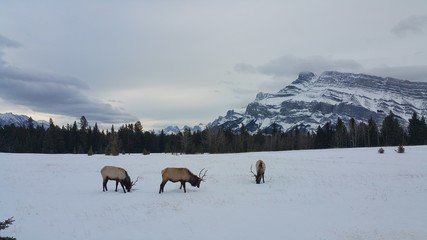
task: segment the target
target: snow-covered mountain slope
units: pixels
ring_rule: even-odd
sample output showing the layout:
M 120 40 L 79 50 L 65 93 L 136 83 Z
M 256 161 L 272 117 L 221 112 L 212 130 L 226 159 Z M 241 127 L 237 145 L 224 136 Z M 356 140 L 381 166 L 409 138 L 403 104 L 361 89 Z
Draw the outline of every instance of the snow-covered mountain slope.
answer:
M 287 131 L 297 126 L 308 130 L 312 130 L 328 122 L 335 123 L 339 116 L 345 122 L 352 118 L 359 122 L 366 122 L 372 117 L 380 126 L 385 116 L 391 111 L 396 115 L 402 125 L 406 126 L 414 111 L 423 116 L 427 116 L 427 83 L 406 81 L 392 78 L 386 78 L 362 74 L 344 73 L 333 71 L 327 71 L 318 76 L 310 72 L 301 72 L 296 80 L 276 93 L 258 93 L 254 101 L 248 104 L 246 108 L 228 111 L 226 116 L 221 116 L 207 126 L 212 127 L 222 127 L 237 130 L 243 123 L 250 132 L 255 132 L 259 129 L 268 130 L 274 123 L 281 127 L 283 131 Z
M 27 127 L 29 123 L 29 117 L 25 115 L 18 115 L 11 113 L 3 113 L 5 114 L 0 113 L 0 127 L 8 125 L 23 126 Z M 47 128 L 49 127 L 49 123 L 43 120 L 41 120 L 37 121 L 33 119 L 33 126 L 35 127 L 40 126 L 44 126 L 42 127 Z

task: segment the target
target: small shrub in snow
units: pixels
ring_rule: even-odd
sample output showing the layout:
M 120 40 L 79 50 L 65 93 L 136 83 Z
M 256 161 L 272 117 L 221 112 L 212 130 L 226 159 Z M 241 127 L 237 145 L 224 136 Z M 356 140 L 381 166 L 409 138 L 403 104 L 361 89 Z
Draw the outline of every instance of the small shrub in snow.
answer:
M 397 153 L 404 153 L 405 149 L 402 145 L 399 145 L 398 150 L 397 148 Z
M 150 151 L 148 151 L 148 150 L 144 148 L 142 153 L 144 154 L 142 155 L 150 155 Z
M 90 147 L 87 154 L 89 155 L 87 156 L 92 156 L 94 154 L 92 146 L 90 146 Z

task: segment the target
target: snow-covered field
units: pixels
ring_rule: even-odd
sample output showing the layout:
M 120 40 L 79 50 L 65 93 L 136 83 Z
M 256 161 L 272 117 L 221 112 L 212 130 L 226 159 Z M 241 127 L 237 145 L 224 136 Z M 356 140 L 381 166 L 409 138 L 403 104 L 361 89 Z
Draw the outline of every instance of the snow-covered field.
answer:
M 377 154 L 377 148 L 297 151 L 208 155 L 187 155 L 153 154 L 146 156 L 140 154 L 113 156 L 13 154 L 0 153 L 0 222 L 13 216 L 15 221 L 11 227 L 0 232 L 0 236 L 13 236 L 19 240 L 34 239 L 193 239 L 213 240 L 228 239 L 278 239 L 306 240 L 381 239 L 387 240 L 402 239 L 427 239 L 427 146 L 406 147 L 406 153 L 398 154 L 391 148 L 385 148 L 385 154 Z M 180 184 L 167 182 L 164 193 L 158 193 L 162 169 L 169 166 L 186 166 L 196 174 L 203 168 L 208 169 L 206 180 L 198 189 L 187 184 L 187 194 L 179 189 Z M 109 181 L 109 192 L 103 192 L 100 170 L 104 165 L 116 165 L 126 169 L 133 180 L 140 177 L 132 192 L 124 194 L 122 190 L 114 192 L 115 184 Z M 265 183 L 257 185 L 249 170 L 257 159 L 263 159 L 267 166 Z

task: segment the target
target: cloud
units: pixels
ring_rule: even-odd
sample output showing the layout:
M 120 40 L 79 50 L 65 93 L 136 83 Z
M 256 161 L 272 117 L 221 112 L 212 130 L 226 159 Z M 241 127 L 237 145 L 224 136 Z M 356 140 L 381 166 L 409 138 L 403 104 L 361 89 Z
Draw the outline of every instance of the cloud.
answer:
M 415 34 L 419 34 L 424 33 L 427 29 L 427 15 L 416 15 L 418 16 L 413 16 L 402 20 L 395 25 L 391 30 L 392 33 L 400 37 L 410 33 Z
M 17 47 L 21 47 L 21 43 L 20 45 L 19 43 L 4 36 L 0 34 L 0 51 L 3 48 L 10 47 L 8 48 L 12 47 L 17 48 Z
M 257 67 L 254 66 L 246 63 L 238 63 L 240 64 L 236 64 L 234 68 L 235 71 L 238 72 L 253 73 L 257 73 L 258 71 Z
M 427 82 L 427 65 L 419 65 L 415 66 L 408 66 L 390 67 L 386 67 L 367 69 L 364 73 L 380 76 L 387 77 L 391 77 L 405 80 L 416 81 L 420 81 Z
M 8 48 L 17 48 L 22 46 L 17 42 L 6 37 L 0 34 L 0 65 L 3 65 L 7 63 L 2 59 L 3 53 L 3 49 Z
M 361 64 L 354 60 L 348 59 L 334 59 L 329 57 L 315 56 L 304 58 L 297 57 L 291 56 L 285 56 L 275 59 L 265 64 L 259 66 L 255 66 L 245 63 L 240 63 L 235 65 L 234 69 L 236 72 L 247 73 L 258 73 L 273 76 L 275 77 L 292 76 L 292 77 L 298 75 L 302 71 L 309 71 L 313 72 L 318 73 L 329 70 L 352 71 L 358 71 L 363 68 Z
M 265 64 L 259 66 L 255 66 L 245 63 L 240 63 L 235 65 L 234 70 L 240 73 L 252 73 L 268 75 L 276 78 L 285 77 L 295 78 L 300 72 L 307 71 L 313 72 L 320 75 L 322 72 L 330 70 L 357 73 L 363 73 L 386 77 L 391 77 L 406 80 L 427 82 L 427 65 L 392 66 L 388 66 L 371 68 L 366 68 L 356 61 L 348 59 L 333 59 L 329 57 L 321 57 L 319 56 L 304 58 L 289 56 L 285 56 L 273 60 Z
M 136 121 L 136 118 L 113 107 L 112 105 L 96 101 L 83 94 L 84 90 L 88 89 L 88 85 L 83 81 L 73 77 L 63 76 L 55 74 L 39 72 L 35 72 L 13 66 L 9 66 L 6 61 L 2 61 L 1 53 L 3 48 L 10 47 L 20 47 L 20 44 L 1 35 L 0 36 L 0 97 L 9 103 L 25 106 L 37 112 L 56 114 L 78 118 L 83 115 L 92 121 L 106 123 L 120 123 Z

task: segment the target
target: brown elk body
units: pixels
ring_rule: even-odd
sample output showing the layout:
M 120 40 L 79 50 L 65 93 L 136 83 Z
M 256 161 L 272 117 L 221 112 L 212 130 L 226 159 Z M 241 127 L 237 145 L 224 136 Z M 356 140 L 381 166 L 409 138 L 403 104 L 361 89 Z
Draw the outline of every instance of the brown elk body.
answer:
M 260 184 L 262 177 L 263 183 L 265 183 L 264 176 L 265 171 L 266 167 L 265 163 L 261 160 L 258 160 L 256 163 L 256 175 L 252 170 L 252 165 L 251 167 L 251 171 L 255 178 L 257 184 Z
M 116 187 L 115 191 L 117 192 L 118 184 L 120 183 L 123 189 L 124 193 L 126 193 L 126 189 L 129 193 L 132 187 L 138 180 L 138 179 L 134 182 L 132 182 L 126 170 L 122 168 L 113 166 L 105 166 L 101 169 L 101 173 L 103 180 L 103 191 L 108 191 L 107 186 L 107 184 L 108 180 L 112 180 L 116 181 Z
M 201 170 L 198 176 L 192 173 L 189 169 L 185 168 L 166 168 L 161 171 L 162 175 L 162 181 L 160 185 L 159 194 L 164 191 L 164 187 L 167 181 L 175 182 L 179 182 L 181 183 L 180 190 L 183 186 L 185 192 L 186 192 L 186 188 L 185 183 L 188 182 L 194 187 L 200 187 L 200 182 L 204 181 L 204 177 L 206 174 L 207 170 L 205 171 L 203 176 L 201 176 L 201 174 L 204 169 Z

